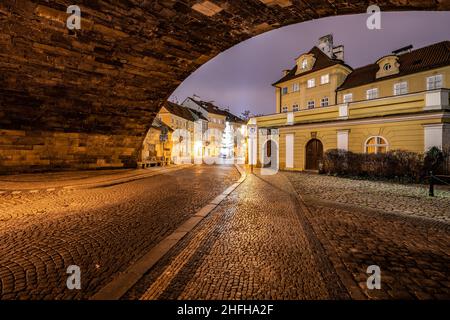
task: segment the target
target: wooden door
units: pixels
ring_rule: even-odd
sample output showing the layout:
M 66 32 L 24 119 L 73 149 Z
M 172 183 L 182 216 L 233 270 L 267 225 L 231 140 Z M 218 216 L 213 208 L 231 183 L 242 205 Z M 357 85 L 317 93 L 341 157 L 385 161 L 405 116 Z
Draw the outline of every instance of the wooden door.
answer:
M 323 157 L 323 147 L 322 142 L 316 139 L 311 139 L 308 143 L 306 147 L 306 162 L 305 169 L 308 170 L 319 170 L 319 163 L 322 161 Z

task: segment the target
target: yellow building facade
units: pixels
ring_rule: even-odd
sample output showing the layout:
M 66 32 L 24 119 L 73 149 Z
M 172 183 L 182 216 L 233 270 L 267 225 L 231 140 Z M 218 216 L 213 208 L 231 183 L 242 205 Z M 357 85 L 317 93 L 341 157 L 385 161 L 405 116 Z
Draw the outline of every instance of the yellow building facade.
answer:
M 339 149 L 359 153 L 382 153 L 391 150 L 404 150 L 422 153 L 434 146 L 441 148 L 450 148 L 450 121 L 449 98 L 450 76 L 450 41 L 441 42 L 424 48 L 414 50 L 410 47 L 400 49 L 368 66 L 353 69 L 343 62 L 343 46 L 334 47 L 332 37 L 328 36 L 321 38 L 318 46 L 297 58 L 295 68 L 284 72 L 283 78 L 274 84 L 276 92 L 276 113 L 251 119 L 249 123 L 258 126 L 257 142 L 259 163 L 276 167 L 285 170 L 318 170 L 326 150 Z

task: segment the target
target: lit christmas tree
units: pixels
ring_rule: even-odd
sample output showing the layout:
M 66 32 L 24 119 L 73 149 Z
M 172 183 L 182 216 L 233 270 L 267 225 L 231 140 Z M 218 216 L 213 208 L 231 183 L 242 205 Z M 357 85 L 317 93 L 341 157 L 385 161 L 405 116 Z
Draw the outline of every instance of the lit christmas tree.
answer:
M 221 153 L 220 151 L 221 158 L 229 159 L 233 158 L 234 154 L 234 134 L 233 129 L 229 122 L 226 122 L 226 126 L 224 131 L 223 134 L 221 142 Z

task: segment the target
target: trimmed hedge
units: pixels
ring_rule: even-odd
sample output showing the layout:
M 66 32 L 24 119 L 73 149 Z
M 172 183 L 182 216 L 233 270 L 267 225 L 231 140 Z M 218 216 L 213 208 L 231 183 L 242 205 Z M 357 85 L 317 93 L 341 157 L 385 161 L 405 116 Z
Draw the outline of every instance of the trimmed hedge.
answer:
M 367 154 L 350 152 L 343 150 L 333 149 L 326 152 L 323 160 L 322 173 L 347 176 L 357 176 L 381 179 L 394 179 L 402 181 L 411 181 L 418 182 L 423 181 L 428 172 L 425 166 L 425 155 L 401 150 L 395 150 L 380 154 Z

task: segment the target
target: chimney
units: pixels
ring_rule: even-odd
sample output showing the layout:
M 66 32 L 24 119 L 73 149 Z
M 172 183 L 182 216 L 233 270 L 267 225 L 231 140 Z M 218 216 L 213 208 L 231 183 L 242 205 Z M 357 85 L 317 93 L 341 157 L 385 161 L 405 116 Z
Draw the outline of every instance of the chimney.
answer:
M 333 36 L 334 35 L 330 34 L 319 38 L 318 48 L 328 56 L 331 58 L 333 58 Z
M 333 55 L 335 58 L 336 59 L 344 61 L 344 47 L 343 45 L 339 45 L 339 46 L 333 48 Z
M 396 55 L 400 55 L 406 53 L 410 53 L 413 48 L 413 45 L 409 45 L 393 51 L 391 52 Z

